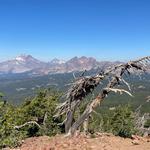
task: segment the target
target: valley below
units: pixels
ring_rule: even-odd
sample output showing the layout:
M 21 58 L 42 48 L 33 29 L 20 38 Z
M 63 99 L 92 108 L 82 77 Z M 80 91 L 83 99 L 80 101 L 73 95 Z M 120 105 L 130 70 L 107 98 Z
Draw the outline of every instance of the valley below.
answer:
M 0 90 L 4 95 L 4 99 L 9 102 L 16 105 L 21 104 L 28 98 L 30 97 L 34 97 L 38 91 L 38 90 L 48 88 L 58 91 L 64 94 L 75 80 L 72 73 L 51 74 L 47 75 L 39 76 L 30 76 L 25 73 L 21 73 L 23 74 L 14 74 L 0 75 Z M 131 104 L 136 109 L 139 105 L 143 104 L 143 106 L 142 110 L 145 111 L 149 111 L 150 104 L 145 102 L 148 96 L 150 96 L 150 75 L 148 74 L 144 74 L 139 77 L 138 75 L 133 75 L 127 78 L 126 80 L 130 83 L 131 89 L 131 93 L 132 93 L 134 97 L 131 97 L 124 94 L 118 96 L 118 94 L 112 94 L 103 102 L 102 106 L 105 110 L 106 109 L 122 104 Z M 85 75 L 91 75 L 97 73 L 97 70 L 89 70 L 91 71 L 87 71 Z M 104 85 L 100 85 L 95 92 L 95 94 L 99 92 L 100 90 Z M 77 77 L 78 77 L 83 73 L 78 71 L 74 73 Z M 62 99 L 63 102 L 66 99 Z M 89 98 L 90 100 L 90 95 Z

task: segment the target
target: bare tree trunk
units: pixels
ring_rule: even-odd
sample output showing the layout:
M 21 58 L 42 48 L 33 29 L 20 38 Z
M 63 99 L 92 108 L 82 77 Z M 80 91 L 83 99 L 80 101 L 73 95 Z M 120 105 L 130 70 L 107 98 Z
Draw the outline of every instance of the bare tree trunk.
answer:
M 78 120 L 72 125 L 73 126 L 69 129 L 68 136 L 73 135 L 74 135 L 75 131 L 80 127 L 78 126 L 81 126 L 85 120 L 85 119 L 89 118 L 89 117 L 95 108 L 99 105 L 101 104 L 99 103 L 103 100 L 103 96 L 104 96 L 102 92 L 102 96 L 97 96 L 97 98 L 92 101 L 90 105 L 88 105 L 86 109 L 83 113 L 80 118 L 76 119 Z
M 69 133 L 68 132 L 72 124 L 73 118 L 73 113 L 70 109 L 67 114 L 67 119 L 65 123 L 65 133 Z
M 130 96 L 131 94 L 123 89 L 112 89 L 111 87 L 115 86 L 116 85 L 118 81 L 117 82 L 117 78 L 112 78 L 111 82 L 107 85 L 108 88 L 103 89 L 101 93 L 93 100 L 92 101 L 87 107 L 83 113 L 80 118 L 78 118 L 76 122 L 73 124 L 69 130 L 68 134 L 67 134 L 68 136 L 73 135 L 74 135 L 75 132 L 79 127 L 80 126 L 82 125 L 85 119 L 89 118 L 91 114 L 98 105 L 100 105 L 101 101 L 111 92 L 109 91 L 118 92 L 124 92 L 129 94 Z
M 73 108 L 69 108 L 66 119 L 65 126 L 65 133 L 68 133 L 70 128 L 71 128 L 72 124 L 73 124 L 74 114 L 76 109 L 79 105 L 80 102 L 78 100 L 77 103 L 76 103 L 71 107 Z

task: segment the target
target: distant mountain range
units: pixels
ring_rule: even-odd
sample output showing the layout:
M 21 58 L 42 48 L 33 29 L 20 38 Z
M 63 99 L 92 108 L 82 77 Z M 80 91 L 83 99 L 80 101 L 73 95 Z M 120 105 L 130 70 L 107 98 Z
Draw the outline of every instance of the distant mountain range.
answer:
M 44 62 L 39 60 L 35 58 L 30 55 L 21 55 L 11 60 L 5 61 L 0 63 L 0 74 L 17 73 L 25 73 L 27 72 L 33 75 L 42 75 L 58 73 L 67 73 L 77 71 L 89 70 L 99 68 L 103 69 L 109 66 L 120 63 L 121 62 L 115 61 L 117 62 L 103 61 L 97 61 L 95 58 L 82 56 L 83 57 L 75 57 L 67 61 L 56 59 L 56 58 L 49 62 Z
M 98 70 L 104 69 L 107 67 L 121 63 L 122 62 L 98 61 L 91 57 L 75 57 L 67 61 L 56 59 L 56 58 L 49 62 L 44 62 L 32 57 L 31 55 L 22 55 L 10 60 L 0 63 L 0 92 L 4 93 L 5 97 L 4 96 L 5 100 L 9 101 L 14 104 L 19 104 L 23 102 L 28 96 L 34 96 L 37 92 L 38 89 L 49 88 L 56 89 L 64 92 L 67 90 L 74 79 L 72 73 L 75 72 L 75 77 L 79 77 L 84 69 L 89 70 L 84 74 L 87 76 L 91 75 L 96 74 Z M 131 88 L 134 95 L 134 100 L 126 95 L 117 97 L 111 97 L 109 103 L 108 101 L 104 102 L 105 106 L 112 107 L 119 104 L 133 103 L 136 107 L 142 104 L 145 97 L 149 96 L 150 86 L 150 74 L 143 74 L 140 78 L 134 74 L 129 77 L 125 78 L 126 81 L 130 83 Z M 145 110 L 150 108 L 147 103 L 144 107 Z

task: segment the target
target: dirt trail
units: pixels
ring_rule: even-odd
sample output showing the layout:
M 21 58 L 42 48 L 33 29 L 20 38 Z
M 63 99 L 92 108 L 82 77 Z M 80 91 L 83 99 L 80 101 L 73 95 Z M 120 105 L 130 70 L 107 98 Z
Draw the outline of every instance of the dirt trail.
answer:
M 41 136 L 43 137 L 35 137 L 26 139 L 20 148 L 14 150 L 150 150 L 150 138 L 144 138 L 140 137 L 133 139 L 126 139 L 107 134 L 102 134 L 95 137 L 96 138 L 91 138 L 83 135 L 79 135 L 75 137 L 70 138 L 60 135 L 53 137 Z

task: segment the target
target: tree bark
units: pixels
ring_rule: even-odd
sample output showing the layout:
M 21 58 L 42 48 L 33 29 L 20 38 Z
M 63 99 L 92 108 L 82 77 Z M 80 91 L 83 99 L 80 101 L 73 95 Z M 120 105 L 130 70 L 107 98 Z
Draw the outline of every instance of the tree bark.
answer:
M 83 114 L 82 114 L 80 118 L 77 119 L 77 120 L 72 126 L 69 130 L 68 135 L 67 133 L 68 136 L 73 135 L 74 135 L 75 131 L 80 127 L 78 126 L 81 126 L 85 120 L 86 119 L 90 116 L 94 109 L 99 105 L 100 105 L 100 104 L 104 97 L 105 97 L 103 93 L 102 92 L 101 96 L 97 96 L 97 98 L 92 101 L 90 105 L 88 105 L 86 109 Z
M 76 109 L 79 105 L 80 101 L 78 101 L 72 106 L 73 107 L 68 109 L 70 110 L 68 110 L 65 124 L 65 133 L 68 133 L 70 128 L 71 128 L 72 124 L 73 124 L 74 114 Z

